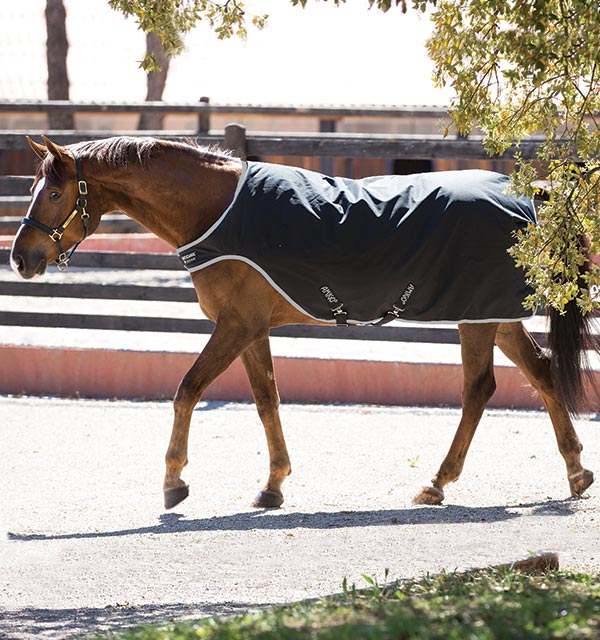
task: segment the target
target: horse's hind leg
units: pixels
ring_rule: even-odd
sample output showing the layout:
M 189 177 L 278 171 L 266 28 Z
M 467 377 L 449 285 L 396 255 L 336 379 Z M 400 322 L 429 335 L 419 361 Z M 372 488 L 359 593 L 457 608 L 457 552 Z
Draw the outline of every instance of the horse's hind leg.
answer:
M 262 508 L 277 508 L 284 502 L 281 486 L 286 477 L 291 473 L 291 467 L 279 415 L 279 397 L 273 370 L 273 365 L 268 337 L 256 342 L 250 346 L 242 353 L 241 358 L 250 381 L 256 406 L 266 434 L 270 464 L 270 470 L 268 482 L 259 493 L 252 506 Z
M 579 496 L 592 484 L 594 477 L 592 472 L 583 468 L 580 461 L 581 445 L 569 415 L 559 398 L 552 381 L 549 359 L 521 323 L 500 324 L 495 341 L 505 355 L 515 363 L 541 397 L 548 411 L 555 432 L 559 450 L 565 461 L 572 496 Z
M 463 372 L 462 416 L 451 446 L 439 470 L 432 480 L 432 486 L 423 488 L 413 499 L 414 504 L 439 504 L 444 500 L 444 485 L 459 479 L 470 444 L 487 403 L 495 391 L 495 381 L 493 369 L 493 347 L 498 323 L 483 324 L 459 324 Z

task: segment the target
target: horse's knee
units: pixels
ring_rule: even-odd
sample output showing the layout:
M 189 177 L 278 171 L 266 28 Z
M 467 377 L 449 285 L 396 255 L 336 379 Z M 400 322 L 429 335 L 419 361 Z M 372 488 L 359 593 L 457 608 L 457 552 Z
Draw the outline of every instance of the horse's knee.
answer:
M 496 391 L 496 382 L 493 370 L 489 370 L 475 379 L 466 381 L 463 388 L 463 404 L 483 404 L 487 403 Z
M 481 389 L 483 397 L 485 398 L 486 402 L 493 396 L 495 392 L 497 387 L 495 377 L 492 371 L 481 383 Z

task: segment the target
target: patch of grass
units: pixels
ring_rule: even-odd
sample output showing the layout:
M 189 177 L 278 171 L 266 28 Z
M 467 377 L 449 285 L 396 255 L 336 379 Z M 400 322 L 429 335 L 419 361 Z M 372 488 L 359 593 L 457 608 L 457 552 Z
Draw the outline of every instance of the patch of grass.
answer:
M 115 640 L 296 640 L 302 639 L 327 640 L 435 640 L 547 639 L 551 638 L 600 640 L 600 575 L 580 574 L 559 571 L 533 576 L 505 570 L 488 570 L 462 574 L 445 574 L 430 576 L 417 580 L 379 584 L 372 578 L 363 575 L 370 588 L 360 590 L 344 581 L 342 594 L 323 599 L 274 608 L 257 613 L 164 626 L 140 627 L 123 633 L 101 636 Z
M 416 456 L 408 458 L 407 459 L 408 466 L 411 468 L 417 468 L 420 456 L 421 455 L 416 455 Z

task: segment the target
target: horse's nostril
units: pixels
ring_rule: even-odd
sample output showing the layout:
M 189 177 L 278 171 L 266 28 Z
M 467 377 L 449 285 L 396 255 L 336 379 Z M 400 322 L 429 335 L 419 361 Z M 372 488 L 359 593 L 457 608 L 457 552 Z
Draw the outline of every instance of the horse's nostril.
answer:
M 27 263 L 25 259 L 22 255 L 18 254 L 12 254 L 10 260 L 11 266 L 14 272 L 16 273 L 21 277 L 26 279 L 30 278 L 34 275 L 28 272 Z
M 24 270 L 24 261 L 21 255 L 12 253 L 10 257 L 10 260 L 12 268 L 20 273 Z

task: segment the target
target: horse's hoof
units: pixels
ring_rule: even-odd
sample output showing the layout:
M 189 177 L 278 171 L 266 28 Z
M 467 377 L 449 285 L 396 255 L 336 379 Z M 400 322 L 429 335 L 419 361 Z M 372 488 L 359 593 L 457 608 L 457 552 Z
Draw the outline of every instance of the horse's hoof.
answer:
M 569 477 L 569 481 L 572 497 L 581 497 L 585 491 L 594 481 L 594 476 L 592 472 L 583 468 L 581 471 Z
M 189 496 L 189 489 L 188 485 L 183 485 L 183 486 L 165 490 L 164 493 L 164 505 L 166 509 L 171 509 L 180 503 Z
M 413 498 L 413 504 L 419 504 L 438 505 L 442 503 L 445 497 L 443 491 L 434 487 L 423 487 L 421 491 Z
M 257 508 L 279 508 L 283 504 L 284 500 L 283 496 L 280 492 L 267 490 L 268 491 L 260 491 L 252 504 L 252 507 Z

